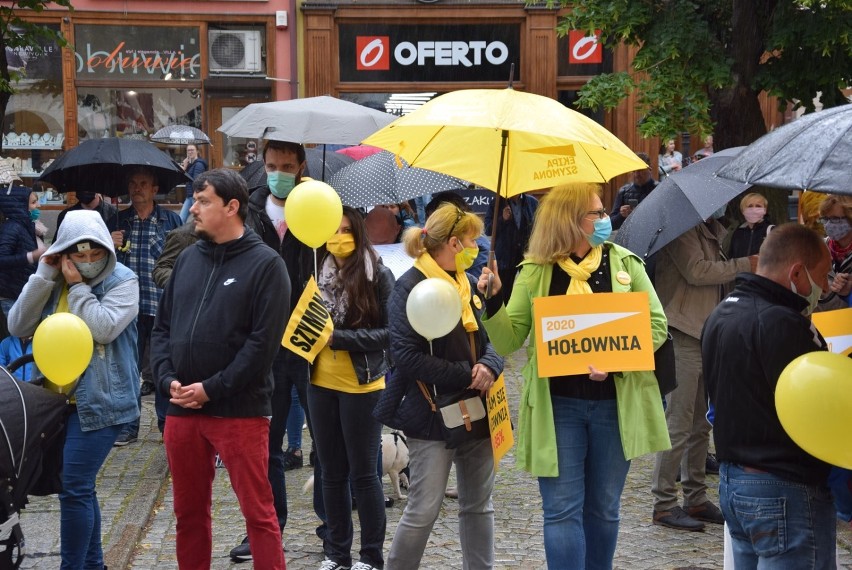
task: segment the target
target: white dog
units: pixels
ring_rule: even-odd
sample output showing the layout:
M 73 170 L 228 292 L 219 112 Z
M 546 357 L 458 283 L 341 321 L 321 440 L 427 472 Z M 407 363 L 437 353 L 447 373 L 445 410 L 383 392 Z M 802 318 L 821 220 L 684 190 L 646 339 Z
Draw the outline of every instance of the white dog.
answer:
M 409 484 L 408 477 L 405 471 L 409 463 L 409 451 L 406 439 L 402 433 L 397 431 L 382 435 L 382 467 L 383 475 L 389 475 L 394 493 L 393 498 L 398 499 L 408 498 L 401 491 L 401 486 L 408 488 Z
M 409 461 L 409 452 L 406 439 L 400 431 L 394 431 L 388 434 L 383 434 L 381 442 L 382 448 L 382 473 L 389 476 L 394 491 L 393 499 L 404 499 L 408 497 L 402 494 L 401 487 L 408 488 L 409 482 L 406 471 Z M 303 492 L 307 493 L 313 490 L 315 476 L 311 475 L 303 487 Z

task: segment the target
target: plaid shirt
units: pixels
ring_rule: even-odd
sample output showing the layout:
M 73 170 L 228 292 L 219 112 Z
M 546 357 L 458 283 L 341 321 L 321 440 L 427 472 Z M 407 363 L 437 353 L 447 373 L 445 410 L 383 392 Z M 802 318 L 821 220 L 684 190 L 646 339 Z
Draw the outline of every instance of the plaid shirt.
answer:
M 126 239 L 130 241 L 131 248 L 126 252 L 117 251 L 117 260 L 136 273 L 139 279 L 140 297 L 140 315 L 155 316 L 162 291 L 154 282 L 152 272 L 157 259 L 162 252 L 166 235 L 170 231 L 181 225 L 179 216 L 173 212 L 163 209 L 159 205 L 155 205 L 154 210 L 146 219 L 142 220 L 132 206 L 118 214 L 118 230 L 124 230 Z

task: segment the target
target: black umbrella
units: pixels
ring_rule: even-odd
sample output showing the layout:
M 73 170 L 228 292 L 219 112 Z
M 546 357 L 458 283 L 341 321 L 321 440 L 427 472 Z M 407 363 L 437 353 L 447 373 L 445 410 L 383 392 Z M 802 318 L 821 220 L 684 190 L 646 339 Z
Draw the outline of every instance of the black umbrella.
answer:
M 357 161 L 342 169 L 332 176 L 328 183 L 339 193 L 343 204 L 355 207 L 365 207 L 383 204 L 396 204 L 426 194 L 465 188 L 469 186 L 468 182 L 434 171 L 408 166 L 402 159 L 398 164 L 396 155 L 387 151 L 382 151 Z
M 306 168 L 304 175 L 321 180 L 324 165 L 326 179 L 339 170 L 352 163 L 353 158 L 333 152 L 325 153 L 325 160 L 323 164 L 323 148 L 306 148 Z M 245 167 L 240 173 L 246 181 L 250 191 L 266 185 L 267 180 L 263 159 L 258 159 Z
M 209 138 L 204 132 L 197 128 L 185 125 L 169 125 L 159 130 L 150 137 L 151 141 L 164 144 L 183 145 L 194 144 L 198 145 L 205 144 L 212 144 Z
M 191 180 L 171 157 L 148 141 L 115 137 L 88 140 L 58 157 L 40 176 L 38 180 L 49 183 L 64 192 L 82 190 L 95 191 L 108 196 L 119 196 L 127 193 L 127 174 L 132 166 L 144 166 L 149 168 L 157 178 L 160 193 L 166 193 L 179 184 L 191 184 Z
M 716 211 L 751 185 L 730 180 L 718 176 L 714 173 L 738 155 L 746 147 L 736 147 L 721 151 L 690 165 L 682 170 L 667 177 L 644 199 L 628 217 L 618 232 L 614 242 L 646 259 L 670 242 L 708 218 Z
M 767 134 L 750 145 L 734 160 L 718 171 L 719 176 L 751 184 L 791 190 L 807 190 L 852 194 L 852 185 L 850 181 L 849 160 L 852 155 L 852 104 L 847 104 L 804 116 Z

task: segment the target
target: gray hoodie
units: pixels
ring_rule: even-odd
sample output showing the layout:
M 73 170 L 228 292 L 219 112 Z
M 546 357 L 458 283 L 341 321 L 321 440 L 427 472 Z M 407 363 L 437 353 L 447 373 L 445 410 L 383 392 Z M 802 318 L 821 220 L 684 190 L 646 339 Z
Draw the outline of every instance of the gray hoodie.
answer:
M 109 344 L 129 325 L 133 322 L 138 312 L 138 280 L 134 278 L 124 280 L 111 289 L 109 293 L 99 300 L 91 290 L 105 280 L 115 269 L 118 262 L 110 234 L 100 215 L 94 211 L 81 210 L 68 212 L 58 232 L 54 243 L 48 248 L 43 257 L 59 254 L 75 244 L 84 241 L 92 241 L 101 245 L 107 250 L 109 258 L 104 270 L 98 275 L 70 288 L 68 296 L 69 311 L 81 317 L 89 327 L 96 343 Z M 18 336 L 31 336 L 41 320 L 45 307 L 58 285 L 64 284 L 64 278 L 60 270 L 40 261 L 36 273 L 30 277 L 26 287 L 30 294 L 19 298 L 8 317 L 8 326 L 11 334 Z

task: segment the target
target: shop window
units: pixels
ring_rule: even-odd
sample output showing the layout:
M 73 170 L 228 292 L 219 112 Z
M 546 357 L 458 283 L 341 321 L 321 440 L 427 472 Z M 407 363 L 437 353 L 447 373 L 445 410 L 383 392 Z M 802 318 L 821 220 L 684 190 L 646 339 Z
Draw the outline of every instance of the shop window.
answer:
M 372 108 L 400 116 L 404 115 L 418 108 L 423 104 L 443 93 L 433 92 L 401 93 L 358 93 L 349 92 L 340 94 L 341 99 L 357 103 Z
M 60 46 L 46 39 L 40 39 L 42 53 L 37 53 L 28 48 L 5 48 L 9 69 L 22 71 L 25 75 L 15 86 L 16 91 L 8 101 L 3 127 L 3 155 L 0 160 L 14 169 L 25 182 L 31 183 L 61 150 L 64 142 L 64 105 L 62 91 L 62 72 Z M 59 26 L 47 26 L 58 32 Z
M 576 89 L 572 90 L 569 89 L 565 90 L 559 90 L 557 96 L 558 101 L 565 106 L 582 114 L 603 125 L 605 117 L 604 111 L 600 108 L 596 109 L 590 109 L 578 107 L 576 103 L 579 97 L 579 90 Z
M 115 89 L 85 87 L 77 90 L 77 102 L 78 132 L 80 140 L 117 136 L 147 140 L 155 132 L 165 126 L 179 124 L 201 128 L 202 123 L 201 100 L 199 89 L 149 88 Z M 171 150 L 178 151 L 179 147 Z

